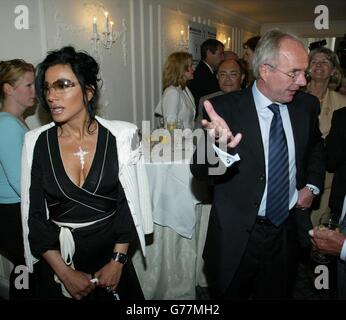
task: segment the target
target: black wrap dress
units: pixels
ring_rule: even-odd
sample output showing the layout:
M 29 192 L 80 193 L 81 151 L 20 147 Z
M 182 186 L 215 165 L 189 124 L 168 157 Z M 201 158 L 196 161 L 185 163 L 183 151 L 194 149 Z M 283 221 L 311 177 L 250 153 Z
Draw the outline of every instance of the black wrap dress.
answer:
M 72 182 L 65 171 L 59 148 L 56 126 L 52 127 L 40 135 L 35 146 L 33 157 L 31 176 L 29 216 L 29 237 L 30 247 L 33 255 L 40 260 L 34 267 L 34 272 L 37 284 L 36 294 L 38 298 L 57 299 L 64 298 L 61 289 L 61 285 L 54 280 L 54 272 L 41 255 L 48 250 L 60 250 L 59 234 L 61 228 L 55 223 L 62 223 L 91 224 L 77 228 L 69 228 L 73 237 L 75 248 L 75 252 L 72 258 L 75 269 L 89 274 L 93 274 L 109 262 L 115 244 L 131 242 L 137 238 L 137 234 L 122 186 L 118 177 L 118 161 L 116 139 L 108 130 L 99 124 L 99 129 L 95 154 L 90 170 L 83 185 L 79 187 Z M 117 290 L 121 299 L 144 299 L 132 262 L 128 261 L 124 266 L 122 276 Z M 111 299 L 112 295 L 102 288 L 96 288 L 86 299 Z M 46 206 L 50 212 L 47 220 Z

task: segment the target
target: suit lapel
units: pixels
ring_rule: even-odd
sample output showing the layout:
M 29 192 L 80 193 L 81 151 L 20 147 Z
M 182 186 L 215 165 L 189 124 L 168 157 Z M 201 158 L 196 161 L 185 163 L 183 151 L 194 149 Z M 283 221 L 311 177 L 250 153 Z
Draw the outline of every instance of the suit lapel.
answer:
M 293 134 L 293 138 L 295 146 L 295 150 L 296 166 L 298 162 L 299 163 L 298 159 L 302 159 L 303 154 L 302 153 L 302 149 L 300 146 L 304 145 L 301 143 L 304 138 L 304 137 L 308 137 L 309 133 L 307 132 L 306 131 L 308 127 L 307 125 L 305 126 L 301 125 L 304 123 L 307 124 L 308 120 L 305 119 L 304 114 L 300 109 L 296 102 L 292 102 L 292 103 L 287 104 L 288 111 L 289 113 L 292 130 Z
M 261 170 L 265 170 L 265 165 L 264 150 L 261 132 L 257 113 L 252 93 L 252 87 L 245 89 L 249 91 L 243 95 L 238 105 L 240 117 L 243 118 L 239 122 L 242 126 L 237 132 L 242 133 L 242 139 L 241 144 L 242 144 L 253 153 L 254 157 L 259 160 L 257 162 Z

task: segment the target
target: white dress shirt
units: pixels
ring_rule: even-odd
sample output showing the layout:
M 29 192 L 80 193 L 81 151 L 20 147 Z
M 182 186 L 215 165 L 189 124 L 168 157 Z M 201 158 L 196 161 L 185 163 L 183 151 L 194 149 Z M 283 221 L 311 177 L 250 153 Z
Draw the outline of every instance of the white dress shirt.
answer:
M 255 81 L 252 87 L 252 91 L 260 126 L 262 139 L 264 149 L 266 176 L 266 181 L 268 181 L 268 165 L 269 143 L 270 126 L 273 116 L 272 111 L 267 107 L 273 103 L 273 102 L 263 95 L 258 89 Z M 279 105 L 283 126 L 287 141 L 289 160 L 289 181 L 290 185 L 289 190 L 289 209 L 292 209 L 295 205 L 298 199 L 298 191 L 296 188 L 296 176 L 295 153 L 295 144 L 289 115 L 287 105 L 276 102 Z M 235 162 L 239 160 L 241 155 L 231 155 L 218 148 L 214 145 L 214 149 L 227 168 Z M 259 209 L 258 214 L 260 216 L 265 216 L 266 209 L 267 189 L 267 182 L 266 185 Z M 306 186 L 311 186 L 319 192 L 318 188 L 309 184 Z
M 346 259 L 346 241 L 344 241 L 340 255 L 340 260 L 341 258 L 344 262 Z M 346 196 L 345 196 L 343 204 L 342 212 L 340 220 L 340 224 L 342 222 L 345 216 L 346 212 Z

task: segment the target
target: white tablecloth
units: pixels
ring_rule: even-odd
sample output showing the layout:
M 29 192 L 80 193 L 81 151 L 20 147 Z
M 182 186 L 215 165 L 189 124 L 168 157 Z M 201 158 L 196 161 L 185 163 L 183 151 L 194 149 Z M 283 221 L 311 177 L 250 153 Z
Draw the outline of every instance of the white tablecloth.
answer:
M 150 191 L 152 196 L 153 218 L 154 223 L 163 226 L 168 226 L 184 237 L 192 239 L 196 222 L 195 205 L 200 202 L 192 191 L 192 175 L 191 175 L 188 162 L 177 161 L 172 163 L 152 163 L 146 164 L 146 168 L 149 180 Z
M 189 161 L 176 161 L 172 163 L 150 163 L 146 164 L 152 200 L 154 227 L 154 234 L 148 238 L 146 250 L 148 256 L 144 259 L 138 249 L 132 259 L 146 299 L 195 299 L 195 285 L 207 286 L 202 270 L 203 266 L 202 255 L 209 216 L 210 205 L 205 207 L 199 204 L 207 193 L 206 185 L 198 182 L 193 178 L 189 168 Z

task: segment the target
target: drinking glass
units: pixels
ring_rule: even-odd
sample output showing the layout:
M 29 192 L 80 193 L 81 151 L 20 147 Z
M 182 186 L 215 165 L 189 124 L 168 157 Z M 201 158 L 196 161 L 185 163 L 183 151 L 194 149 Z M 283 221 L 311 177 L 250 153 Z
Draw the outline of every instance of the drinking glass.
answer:
M 328 214 L 323 214 L 319 220 L 318 230 L 322 230 L 327 229 L 332 230 L 336 230 L 336 231 L 340 230 L 339 223 Z M 313 246 L 311 250 L 311 257 L 316 263 L 321 264 L 328 264 L 332 261 L 334 257 L 321 253 L 317 248 Z
M 167 130 L 171 133 L 173 133 L 176 128 L 177 130 L 177 122 L 175 121 L 171 122 L 167 122 Z
M 176 129 L 180 129 L 183 130 L 184 129 L 183 124 L 183 123 L 182 119 L 178 119 L 177 122 Z
M 175 129 L 177 129 L 178 122 L 176 117 L 172 115 L 168 115 L 170 116 L 167 116 L 166 121 L 166 128 L 172 136 L 172 133 L 173 135 Z

